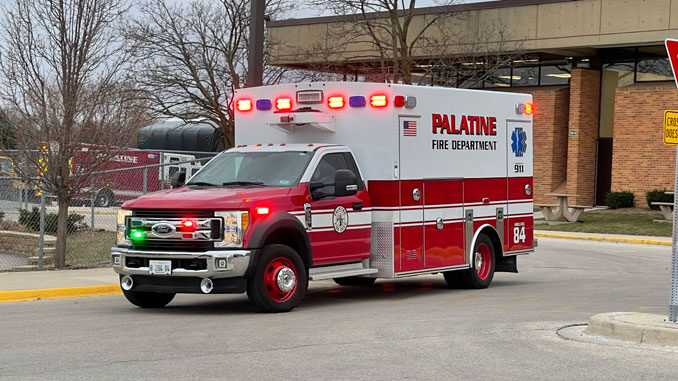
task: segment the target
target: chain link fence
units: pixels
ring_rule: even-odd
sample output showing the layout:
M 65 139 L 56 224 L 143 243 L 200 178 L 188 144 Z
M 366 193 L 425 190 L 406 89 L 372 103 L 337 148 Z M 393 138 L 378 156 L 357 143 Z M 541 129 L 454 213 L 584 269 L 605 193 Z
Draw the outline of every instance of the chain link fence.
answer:
M 178 172 L 186 172 L 186 180 L 217 153 L 197 152 L 181 152 L 130 150 L 115 156 L 111 163 L 87 178 L 90 185 L 81 189 L 68 206 L 66 250 L 66 267 L 71 268 L 104 266 L 109 264 L 111 247 L 115 245 L 116 235 L 117 213 L 122 203 L 146 194 L 170 188 L 172 176 Z M 46 269 L 54 268 L 54 256 L 56 249 L 57 217 L 59 208 L 56 198 L 39 190 L 39 178 L 26 180 L 3 170 L 0 180 L 0 271 L 12 271 Z M 11 163 L 3 163 L 8 170 Z M 0 158 L 0 164 L 8 158 Z

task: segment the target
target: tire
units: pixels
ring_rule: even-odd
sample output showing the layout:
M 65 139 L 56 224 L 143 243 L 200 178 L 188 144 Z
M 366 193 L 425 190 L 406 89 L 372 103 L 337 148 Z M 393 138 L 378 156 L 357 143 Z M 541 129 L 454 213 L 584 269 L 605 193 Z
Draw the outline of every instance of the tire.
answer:
M 352 277 L 333 278 L 334 282 L 340 285 L 345 286 L 372 286 L 376 282 L 376 278 L 363 277 L 351 276 Z
M 251 302 L 264 312 L 287 312 L 300 304 L 304 297 L 307 289 L 308 283 L 307 271 L 298 253 L 287 245 L 266 245 L 260 253 L 254 274 L 247 281 L 247 294 Z
M 485 234 L 480 234 L 474 246 L 472 258 L 472 268 L 467 270 L 459 271 L 450 271 L 443 274 L 446 281 L 451 287 L 462 287 L 472 289 L 483 289 L 488 287 L 492 281 L 495 269 L 495 252 L 493 244 L 490 238 Z
M 130 291 L 122 290 L 124 295 L 128 301 L 137 306 L 143 308 L 161 308 L 165 306 L 172 301 L 175 296 L 175 293 L 163 293 L 145 292 L 129 290 Z
M 114 197 L 112 192 L 108 189 L 103 189 L 98 192 L 97 193 L 95 197 L 95 206 L 98 207 L 109 207 L 113 205 L 114 201 Z

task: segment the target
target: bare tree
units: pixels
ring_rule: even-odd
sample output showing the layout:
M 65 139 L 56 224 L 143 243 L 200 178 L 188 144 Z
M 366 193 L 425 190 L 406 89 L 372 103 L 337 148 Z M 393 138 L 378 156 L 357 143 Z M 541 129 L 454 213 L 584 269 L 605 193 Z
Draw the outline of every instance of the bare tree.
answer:
M 330 9 L 340 17 L 328 26 L 327 35 L 319 39 L 317 43 L 300 51 L 299 55 L 307 58 L 311 68 L 317 70 L 339 72 L 350 75 L 361 75 L 368 80 L 406 83 L 411 84 L 443 84 L 447 86 L 468 86 L 492 77 L 498 69 L 507 67 L 513 58 L 521 54 L 522 43 L 511 39 L 506 26 L 498 22 L 485 25 L 478 25 L 476 29 L 466 30 L 460 27 L 467 16 L 459 6 L 464 2 L 460 0 L 441 0 L 433 11 L 425 14 L 416 9 L 416 0 L 310 0 L 313 5 Z M 342 60 L 329 59 L 341 54 Z M 277 41 L 280 46 L 290 42 Z
M 58 204 L 57 246 L 54 261 L 57 268 L 65 267 L 68 206 L 71 200 L 89 185 L 93 174 L 105 161 L 109 160 L 147 119 L 144 106 L 132 85 L 123 81 L 124 66 L 128 59 L 119 49 L 122 43 L 115 27 L 127 10 L 122 0 L 15 0 L 14 5 L 6 9 L 3 22 L 4 40 L 0 46 L 0 78 L 3 89 L 0 98 L 6 105 L 8 120 L 16 136 L 17 151 L 10 153 L 17 164 L 16 169 L 22 177 L 34 177 L 40 173 L 39 189 L 56 196 Z M 83 142 L 97 144 L 89 150 L 83 150 Z M 78 168 L 72 168 L 72 159 L 78 156 Z
M 207 120 L 223 132 L 226 147 L 232 147 L 234 142 L 232 99 L 233 91 L 243 86 L 247 70 L 247 52 L 250 17 L 250 1 L 244 0 L 192 0 L 181 3 L 165 0 L 148 0 L 139 7 L 140 15 L 127 26 L 126 34 L 134 43 L 136 59 L 134 78 L 146 92 L 156 114 L 180 118 L 188 123 L 197 120 Z M 272 16 L 293 7 L 294 2 L 286 0 L 269 0 L 266 4 L 266 14 Z M 282 68 L 267 66 L 264 72 L 264 82 L 268 84 L 280 82 L 286 70 Z

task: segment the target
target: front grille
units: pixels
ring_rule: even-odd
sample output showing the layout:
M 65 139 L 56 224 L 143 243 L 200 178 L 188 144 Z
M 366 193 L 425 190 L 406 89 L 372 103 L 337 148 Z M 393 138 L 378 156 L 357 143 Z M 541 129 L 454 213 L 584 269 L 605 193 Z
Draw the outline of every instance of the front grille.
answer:
M 193 259 L 171 258 L 157 258 L 157 260 L 171 260 L 172 264 L 172 269 L 182 268 L 188 270 L 194 270 L 194 271 L 207 269 L 207 261 L 203 258 Z M 127 256 L 129 257 L 125 257 L 125 266 L 129 268 L 133 268 L 148 267 L 149 263 L 149 260 L 156 260 L 156 258 L 135 257 L 131 257 Z
M 215 216 L 213 210 L 188 210 L 166 209 L 136 209 L 132 211 L 134 217 L 161 218 L 207 218 Z
M 187 251 L 196 252 L 214 249 L 214 241 L 222 240 L 222 219 L 214 216 L 214 212 L 210 210 L 135 209 L 132 216 L 127 219 L 127 230 L 130 235 L 135 231 L 143 233 L 143 239 L 131 239 L 131 249 L 157 251 Z M 194 221 L 192 227 L 184 227 L 181 222 L 187 219 Z

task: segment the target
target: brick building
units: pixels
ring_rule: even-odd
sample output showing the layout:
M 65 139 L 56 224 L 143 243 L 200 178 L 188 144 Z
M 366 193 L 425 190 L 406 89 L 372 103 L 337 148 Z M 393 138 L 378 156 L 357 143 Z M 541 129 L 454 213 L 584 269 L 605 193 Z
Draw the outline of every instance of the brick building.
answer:
M 678 0 L 501 0 L 450 7 L 419 8 L 412 23 L 414 31 L 434 15 L 442 13 L 455 14 L 448 21 L 469 35 L 478 34 L 485 24 L 499 25 L 506 31 L 502 36 L 521 49 L 504 68 L 493 70 L 493 74 L 469 85 L 468 65 L 482 65 L 482 62 L 461 63 L 437 72 L 426 67 L 426 73 L 412 73 L 430 78 L 424 84 L 532 93 L 536 107 L 534 118 L 535 173 L 534 173 L 535 202 L 549 202 L 543 194 L 560 191 L 579 195 L 576 205 L 602 205 L 607 191 L 631 191 L 636 194 L 636 206 L 646 206 L 645 195 L 646 190 L 672 188 L 675 165 L 675 149 L 662 144 L 664 110 L 678 108 L 678 95 L 663 44 L 664 38 L 678 38 Z M 312 70 L 329 62 L 333 71 L 357 78 L 370 78 L 370 70 L 374 70 L 375 55 L 364 42 L 344 41 L 340 49 L 328 47 L 331 32 L 351 20 L 344 16 L 272 21 L 268 23 L 268 40 L 278 42 L 269 46 L 270 60 L 275 65 Z M 458 55 L 463 54 L 460 41 L 450 41 L 444 50 Z M 415 58 L 427 63 L 426 49 L 420 48 Z

